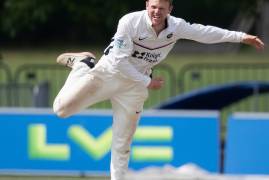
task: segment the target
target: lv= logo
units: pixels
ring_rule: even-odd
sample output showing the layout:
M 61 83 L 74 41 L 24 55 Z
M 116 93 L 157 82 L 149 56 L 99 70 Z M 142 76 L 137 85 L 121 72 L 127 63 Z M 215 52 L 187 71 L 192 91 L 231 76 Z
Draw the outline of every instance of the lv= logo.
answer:
M 51 143 L 47 142 L 47 134 L 49 133 L 45 124 L 31 124 L 28 128 L 28 157 L 32 160 L 41 160 L 68 161 L 71 157 L 71 149 L 69 144 L 65 144 Z M 77 144 L 80 149 L 86 152 L 86 154 L 92 158 L 97 161 L 100 160 L 109 153 L 112 141 L 112 131 L 111 127 L 107 129 L 97 137 L 95 137 L 86 129 L 80 125 L 71 125 L 67 131 L 67 137 L 76 144 Z M 146 145 L 136 145 L 132 147 L 131 154 L 131 160 L 135 162 L 168 162 L 172 161 L 173 157 L 173 148 L 167 145 L 163 146 L 159 145 L 150 146 Z M 173 128 L 169 126 L 139 126 L 134 136 L 133 141 L 139 143 L 139 142 L 143 143 L 158 144 L 164 143 L 171 142 L 173 138 Z

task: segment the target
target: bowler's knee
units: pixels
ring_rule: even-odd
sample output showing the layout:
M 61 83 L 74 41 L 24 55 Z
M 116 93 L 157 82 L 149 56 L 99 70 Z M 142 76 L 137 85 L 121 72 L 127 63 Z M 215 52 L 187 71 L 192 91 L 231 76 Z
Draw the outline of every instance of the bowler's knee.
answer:
M 65 105 L 61 104 L 55 100 L 53 106 L 53 110 L 56 115 L 61 118 L 66 118 L 70 116 L 71 115 L 69 111 L 68 113 L 68 109 Z

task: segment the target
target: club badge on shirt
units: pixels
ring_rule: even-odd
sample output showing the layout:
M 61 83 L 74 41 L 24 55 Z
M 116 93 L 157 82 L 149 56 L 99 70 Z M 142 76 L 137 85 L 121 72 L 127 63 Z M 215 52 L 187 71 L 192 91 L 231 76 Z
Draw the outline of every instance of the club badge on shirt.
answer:
M 169 39 L 173 37 L 173 33 L 171 33 L 167 35 L 167 39 Z
M 115 40 L 115 46 L 120 49 L 127 47 L 126 46 L 126 42 L 123 40 L 125 39 L 117 38 Z

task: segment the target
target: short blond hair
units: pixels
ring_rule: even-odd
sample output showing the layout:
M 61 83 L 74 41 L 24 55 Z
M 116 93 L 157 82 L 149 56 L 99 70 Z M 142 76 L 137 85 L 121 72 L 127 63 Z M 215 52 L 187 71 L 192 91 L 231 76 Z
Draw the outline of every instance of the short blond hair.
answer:
M 173 0 L 167 0 L 165 1 L 169 1 L 170 5 L 174 4 L 173 3 Z M 148 1 L 150 0 L 146 0 L 146 2 Z

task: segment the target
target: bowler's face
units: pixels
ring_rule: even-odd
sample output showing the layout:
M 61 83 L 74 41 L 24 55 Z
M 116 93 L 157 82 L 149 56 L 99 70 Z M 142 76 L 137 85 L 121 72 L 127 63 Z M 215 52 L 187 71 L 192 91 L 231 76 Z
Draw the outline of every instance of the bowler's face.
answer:
M 169 1 L 163 0 L 148 0 L 146 3 L 146 9 L 151 20 L 152 24 L 153 27 L 163 25 L 168 14 L 170 14 L 172 10 L 172 5 L 170 5 Z

